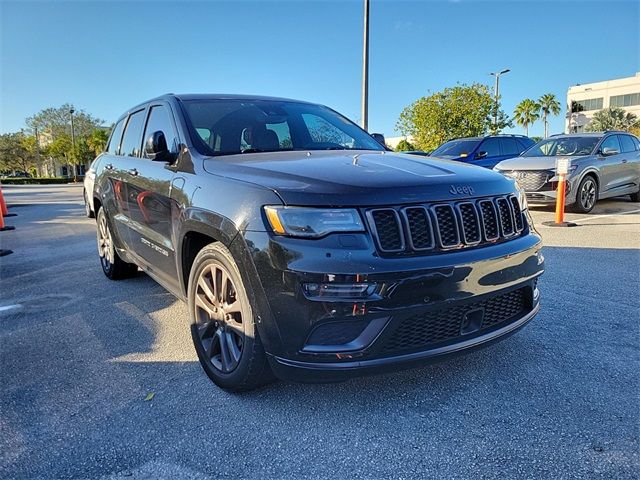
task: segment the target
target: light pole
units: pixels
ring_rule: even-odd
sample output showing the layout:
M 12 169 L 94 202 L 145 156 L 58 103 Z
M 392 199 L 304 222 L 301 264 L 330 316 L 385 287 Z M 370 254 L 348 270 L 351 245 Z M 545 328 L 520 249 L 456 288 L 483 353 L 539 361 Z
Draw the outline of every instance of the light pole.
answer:
M 71 125 L 71 134 L 72 150 L 70 158 L 71 162 L 75 160 L 75 139 L 74 122 L 73 115 L 75 111 L 73 107 L 69 110 Z M 76 177 L 75 167 L 74 170 L 74 182 Z M 73 165 L 71 164 L 70 163 L 69 167 L 70 171 Z
M 506 68 L 499 72 L 491 72 L 490 75 L 495 76 L 494 99 L 494 128 L 497 134 L 498 127 L 497 124 L 498 111 L 499 95 L 499 80 L 501 75 L 510 72 L 510 69 Z
M 362 86 L 362 101 L 361 118 L 362 128 L 366 131 L 368 128 L 368 74 L 369 52 L 369 0 L 364 0 L 364 27 L 363 50 L 363 63 Z

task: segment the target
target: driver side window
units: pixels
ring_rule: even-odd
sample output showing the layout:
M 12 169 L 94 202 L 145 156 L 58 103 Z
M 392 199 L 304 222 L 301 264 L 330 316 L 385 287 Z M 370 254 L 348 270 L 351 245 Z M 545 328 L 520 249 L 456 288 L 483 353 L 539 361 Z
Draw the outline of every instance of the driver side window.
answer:
M 620 152 L 620 147 L 617 136 L 616 135 L 612 135 L 603 141 L 600 147 L 600 152 L 603 152 L 605 148 L 612 148 Z
M 486 158 L 487 157 L 501 156 L 500 146 L 500 142 L 498 138 L 488 138 L 484 140 L 478 149 L 478 153 L 483 151 L 487 152 Z

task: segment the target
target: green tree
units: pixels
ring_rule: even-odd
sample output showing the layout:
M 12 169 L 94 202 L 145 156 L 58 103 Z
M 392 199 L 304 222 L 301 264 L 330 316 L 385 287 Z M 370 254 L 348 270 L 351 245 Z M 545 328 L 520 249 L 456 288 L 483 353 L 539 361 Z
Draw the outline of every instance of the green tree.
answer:
M 493 101 L 490 89 L 485 85 L 480 84 L 464 85 L 458 85 L 419 99 L 410 105 L 404 108 L 397 123 L 396 128 L 404 135 L 411 135 L 417 148 L 427 151 L 433 150 L 444 142 L 452 138 L 483 135 L 491 128 L 492 120 L 491 116 Z
M 109 131 L 102 129 L 94 129 L 91 133 L 86 139 L 87 146 L 92 152 L 94 156 L 97 156 L 105 150 L 109 135 Z
M 35 166 L 36 161 L 36 157 L 30 147 L 30 141 L 28 136 L 21 132 L 16 133 L 9 133 L 0 135 L 0 170 L 10 173 L 18 171 L 23 172 L 28 172 L 31 168 Z
M 499 96 L 498 101 L 493 101 L 488 121 L 490 126 L 489 127 L 489 131 L 492 135 L 496 135 L 500 133 L 503 129 L 513 127 L 513 123 L 512 121 L 501 108 L 501 96 Z
M 640 128 L 640 123 L 635 115 L 621 108 L 615 107 L 611 107 L 599 111 L 594 114 L 590 122 L 586 127 L 585 130 L 594 132 L 598 131 L 617 130 L 630 131 L 635 128 Z
M 400 140 L 395 149 L 395 151 L 399 152 L 408 151 L 412 151 L 416 150 L 415 146 L 412 143 L 405 139 L 401 139 L 403 140 Z
M 548 115 L 559 115 L 561 108 L 561 106 L 555 95 L 551 93 L 548 93 L 541 96 L 538 101 L 538 105 L 540 106 L 541 114 L 542 119 L 544 127 L 544 138 L 548 138 Z
M 47 108 L 26 119 L 27 126 L 33 133 L 37 128 L 40 133 L 45 132 L 54 139 L 59 135 L 71 133 L 71 117 L 70 110 L 74 107 L 70 104 L 65 104 L 56 108 Z M 88 136 L 103 123 L 103 120 L 94 117 L 85 111 L 81 109 L 74 111 L 73 118 L 74 132 L 77 137 Z
M 516 123 L 524 128 L 527 136 L 528 136 L 528 127 L 535 122 L 539 117 L 540 106 L 532 99 L 525 99 L 516 106 L 514 113 L 514 119 Z

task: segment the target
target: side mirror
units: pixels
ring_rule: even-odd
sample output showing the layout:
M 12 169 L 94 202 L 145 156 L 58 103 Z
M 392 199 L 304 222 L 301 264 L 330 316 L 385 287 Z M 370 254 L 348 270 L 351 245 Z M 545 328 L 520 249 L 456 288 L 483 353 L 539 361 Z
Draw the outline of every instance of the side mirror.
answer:
M 171 161 L 171 155 L 169 151 L 164 133 L 161 131 L 156 131 L 148 137 L 145 143 L 145 156 L 151 160 L 167 162 Z
M 386 147 L 386 143 L 384 135 L 379 133 L 373 133 L 371 134 L 370 134 L 377 142 Z
M 486 158 L 488 154 L 486 151 L 478 151 L 475 157 L 477 159 Z
M 616 155 L 620 153 L 619 150 L 613 147 L 605 147 L 605 148 L 601 150 L 602 157 L 603 156 L 607 156 Z

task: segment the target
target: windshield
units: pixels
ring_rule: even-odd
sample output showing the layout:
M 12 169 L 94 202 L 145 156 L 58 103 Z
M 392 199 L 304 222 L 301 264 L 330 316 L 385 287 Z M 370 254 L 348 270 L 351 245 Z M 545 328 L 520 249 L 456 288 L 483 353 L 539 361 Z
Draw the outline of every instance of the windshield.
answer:
M 546 139 L 541 141 L 524 152 L 520 155 L 527 157 L 548 156 L 571 156 L 588 155 L 592 153 L 596 145 L 601 137 L 591 137 L 563 137 Z
M 196 148 L 204 155 L 213 156 L 263 152 L 302 150 L 384 150 L 383 146 L 356 125 L 327 107 L 311 104 L 283 101 L 240 99 L 208 99 L 183 101 L 195 138 Z
M 451 157 L 455 157 L 468 156 L 477 146 L 480 142 L 480 140 L 459 139 L 461 140 L 452 140 L 445 143 L 432 152 L 430 156 Z

